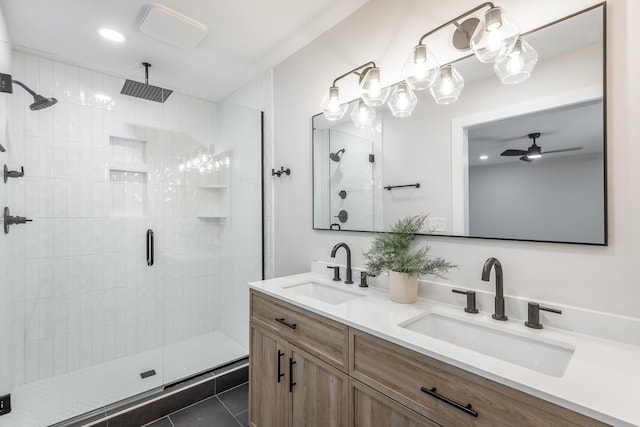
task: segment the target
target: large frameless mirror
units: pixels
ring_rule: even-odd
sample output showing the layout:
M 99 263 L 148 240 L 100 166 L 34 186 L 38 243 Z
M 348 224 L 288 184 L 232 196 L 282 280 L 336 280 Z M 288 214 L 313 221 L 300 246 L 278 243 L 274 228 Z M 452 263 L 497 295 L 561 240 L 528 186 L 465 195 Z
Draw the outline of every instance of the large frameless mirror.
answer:
M 418 103 L 411 117 L 395 118 L 385 105 L 375 108 L 376 118 L 371 125 L 357 127 L 349 114 L 339 121 L 328 121 L 321 115 L 313 116 L 313 154 L 314 228 L 357 231 L 383 231 L 405 215 L 425 213 L 429 215 L 424 233 L 436 235 L 606 245 L 606 169 L 604 67 L 604 5 L 600 5 L 523 36 L 538 51 L 539 59 L 530 79 L 517 85 L 503 85 L 495 77 L 490 66 L 469 57 L 456 62 L 455 67 L 465 79 L 464 89 L 457 102 L 449 105 L 437 105 L 427 91 L 416 92 Z

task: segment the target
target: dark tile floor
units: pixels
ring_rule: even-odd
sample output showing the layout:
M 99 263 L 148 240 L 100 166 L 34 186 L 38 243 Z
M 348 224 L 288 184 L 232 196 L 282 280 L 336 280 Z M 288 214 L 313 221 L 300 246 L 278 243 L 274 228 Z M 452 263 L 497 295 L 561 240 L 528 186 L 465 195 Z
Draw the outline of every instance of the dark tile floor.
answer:
M 248 382 L 225 392 L 201 401 L 188 407 L 184 408 L 145 426 L 146 427 L 237 427 L 239 426 L 248 427 Z

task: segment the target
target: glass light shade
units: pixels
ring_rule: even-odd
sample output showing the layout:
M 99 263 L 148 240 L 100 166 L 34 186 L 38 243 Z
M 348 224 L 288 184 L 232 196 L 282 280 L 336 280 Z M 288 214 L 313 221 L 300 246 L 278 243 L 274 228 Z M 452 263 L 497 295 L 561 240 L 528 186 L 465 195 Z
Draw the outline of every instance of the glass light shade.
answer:
M 486 63 L 492 63 L 499 57 L 510 51 L 514 46 L 519 36 L 520 31 L 518 27 L 508 15 L 499 7 L 495 7 L 488 10 L 478 24 L 470 40 L 470 46 L 479 61 Z
M 405 80 L 411 89 L 416 90 L 421 90 L 428 89 L 435 81 L 438 76 L 439 68 L 439 64 L 437 60 L 425 44 L 418 44 L 414 49 L 405 62 L 402 71 Z
M 323 99 L 320 106 L 322 110 L 323 114 L 327 120 L 333 121 L 342 119 L 348 107 L 348 103 L 340 103 L 339 91 L 338 87 L 333 86 L 329 88 Z
M 387 103 L 394 117 L 406 117 L 411 115 L 417 104 L 417 97 L 406 82 L 401 81 L 394 89 Z
M 378 106 L 385 103 L 390 93 L 390 87 L 382 87 L 380 76 L 380 69 L 376 67 L 369 67 L 360 78 L 360 84 L 362 99 L 363 102 L 369 106 Z
M 371 127 L 376 116 L 376 112 L 369 106 L 361 100 L 358 100 L 355 104 L 350 116 L 355 126 L 361 128 L 367 128 Z
M 538 60 L 538 54 L 532 46 L 524 40 L 519 38 L 513 48 L 508 54 L 500 56 L 494 64 L 494 71 L 503 84 L 510 85 L 520 83 L 528 79 Z
M 439 75 L 436 81 L 430 89 L 430 92 L 434 99 L 439 104 L 451 104 L 457 100 L 464 86 L 464 80 L 458 71 L 451 65 L 448 65 L 441 67 Z

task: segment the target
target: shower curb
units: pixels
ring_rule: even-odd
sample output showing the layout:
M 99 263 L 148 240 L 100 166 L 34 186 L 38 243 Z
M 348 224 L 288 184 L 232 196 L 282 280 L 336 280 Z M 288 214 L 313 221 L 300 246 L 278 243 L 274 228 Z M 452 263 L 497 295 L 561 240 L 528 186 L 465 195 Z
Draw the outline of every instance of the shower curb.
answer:
M 155 390 L 150 391 L 62 422 L 55 424 L 49 427 L 137 427 L 149 423 L 200 401 L 216 395 L 242 384 L 248 382 L 248 356 L 228 364 Z

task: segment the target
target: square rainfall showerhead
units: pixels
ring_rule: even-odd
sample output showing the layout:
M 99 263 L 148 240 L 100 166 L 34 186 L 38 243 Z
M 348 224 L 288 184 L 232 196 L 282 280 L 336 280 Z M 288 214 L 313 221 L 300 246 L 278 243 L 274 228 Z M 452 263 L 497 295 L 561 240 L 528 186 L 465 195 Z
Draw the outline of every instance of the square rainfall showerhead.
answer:
M 142 66 L 145 66 L 145 83 L 135 81 L 128 79 L 125 82 L 121 90 L 121 94 L 122 94 L 156 102 L 164 103 L 172 93 L 174 91 L 148 84 L 148 70 L 151 65 L 145 62 Z

